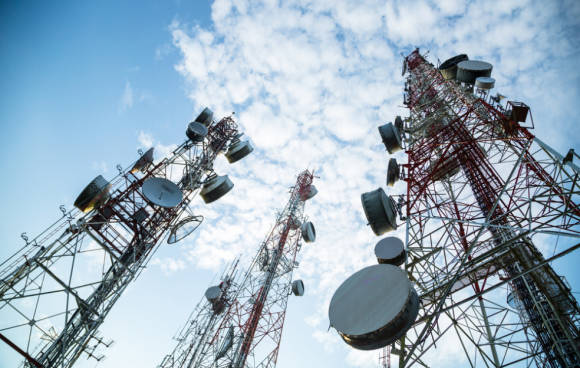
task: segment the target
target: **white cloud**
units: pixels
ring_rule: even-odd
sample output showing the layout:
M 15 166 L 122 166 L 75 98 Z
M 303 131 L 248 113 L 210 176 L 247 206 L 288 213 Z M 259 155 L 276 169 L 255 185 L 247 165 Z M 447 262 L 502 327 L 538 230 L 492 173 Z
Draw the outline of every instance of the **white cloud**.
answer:
M 153 146 L 153 137 L 151 134 L 140 131 L 138 135 L 138 140 L 140 147 L 148 149 L 149 148 Z

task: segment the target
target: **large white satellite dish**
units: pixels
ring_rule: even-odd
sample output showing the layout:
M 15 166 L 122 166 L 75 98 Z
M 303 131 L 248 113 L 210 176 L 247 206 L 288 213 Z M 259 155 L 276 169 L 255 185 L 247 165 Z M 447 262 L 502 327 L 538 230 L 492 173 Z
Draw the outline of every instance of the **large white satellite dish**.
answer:
M 346 343 L 357 349 L 364 350 L 371 350 L 387 346 L 404 335 L 414 322 L 417 316 L 419 308 L 419 299 L 405 272 L 397 267 L 389 264 L 378 264 L 363 269 L 352 275 L 340 285 L 332 297 L 329 308 L 329 318 L 331 326 L 335 328 Z
M 148 179 L 143 183 L 142 188 L 143 194 L 147 200 L 156 205 L 166 208 L 171 208 L 177 206 L 182 201 L 183 195 L 179 187 L 168 179 L 154 177 Z

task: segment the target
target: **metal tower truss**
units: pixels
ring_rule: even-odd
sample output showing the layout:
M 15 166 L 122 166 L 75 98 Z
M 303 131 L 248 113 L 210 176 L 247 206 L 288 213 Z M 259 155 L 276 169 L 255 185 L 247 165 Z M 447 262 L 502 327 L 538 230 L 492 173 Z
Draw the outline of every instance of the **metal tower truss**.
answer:
M 218 154 L 239 140 L 237 125 L 230 116 L 214 122 L 211 111 L 207 109 L 199 116 L 207 118 L 202 123 L 192 122 L 187 133 L 189 139 L 177 147 L 170 156 L 154 164 L 152 148 L 126 170 L 118 166 L 119 173 L 109 184 L 100 176 L 85 189 L 75 204 L 86 212 L 75 209 L 67 211 L 61 206 L 63 217 L 31 241 L 24 236 L 27 244 L 0 265 L 0 338 L 25 358 L 24 365 L 38 367 L 71 367 L 81 355 L 99 360 L 104 357 L 95 350 L 106 343 L 99 336 L 98 329 L 117 300 L 132 280 L 139 276 L 161 242 L 170 234 L 169 242 L 178 241 L 195 229 L 203 218 L 192 213 L 189 204 L 201 187 L 203 196 L 208 182 L 215 179 L 213 164 Z M 152 183 L 147 194 L 144 183 Z
M 401 177 L 407 182 L 405 208 L 408 256 L 405 267 L 420 296 L 421 308 L 415 324 L 390 352 L 399 355 L 400 366 L 432 366 L 424 355 L 439 345 L 453 341 L 460 345 L 471 367 L 575 367 L 580 366 L 579 335 L 580 310 L 565 279 L 557 275 L 549 263 L 580 247 L 579 169 L 572 162 L 573 152 L 564 158 L 529 132 L 524 122 L 528 107 L 523 103 L 509 102 L 506 108 L 484 95 L 474 95 L 472 86 L 445 79 L 437 69 L 416 50 L 405 58 L 404 71 L 407 76 L 404 100 L 411 113 L 401 126 L 408 162 L 402 165 Z M 541 244 L 544 249 L 557 252 L 546 259 L 534 244 Z
M 172 352 L 166 356 L 159 367 L 162 368 L 193 367 L 193 364 L 208 340 L 215 331 L 216 324 L 220 322 L 222 313 L 225 307 L 231 304 L 233 293 L 235 293 L 235 283 L 239 259 L 234 261 L 222 275 L 218 287 L 220 291 L 217 300 L 210 301 L 203 297 L 190 315 L 187 322 L 175 338 L 177 344 Z
M 203 326 L 196 335 L 182 338 L 191 341 L 195 341 L 196 346 L 188 346 L 186 354 L 184 348 L 178 349 L 181 355 L 177 357 L 175 351 L 164 359 L 160 367 L 167 368 L 188 367 L 236 368 L 249 367 L 275 367 L 284 323 L 289 294 L 302 295 L 305 289 L 301 280 L 292 281 L 293 270 L 299 266 L 296 257 L 302 245 L 302 239 L 308 242 L 314 241 L 315 235 L 313 225 L 306 220 L 303 212 L 305 201 L 316 194 L 316 188 L 312 185 L 313 174 L 307 170 L 299 174 L 297 181 L 290 191 L 290 199 L 283 211 L 278 214 L 275 225 L 261 245 L 246 272 L 232 282 L 228 292 L 222 292 L 219 298 L 211 299 L 210 294 L 215 295 L 210 289 L 206 292 L 207 300 L 195 319 L 187 324 Z M 216 304 L 226 307 L 215 308 Z

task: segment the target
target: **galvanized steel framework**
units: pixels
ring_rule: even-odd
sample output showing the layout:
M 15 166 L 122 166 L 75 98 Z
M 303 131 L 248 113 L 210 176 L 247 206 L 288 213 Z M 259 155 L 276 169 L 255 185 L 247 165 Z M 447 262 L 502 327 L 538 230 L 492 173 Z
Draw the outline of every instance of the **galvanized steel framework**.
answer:
M 131 167 L 124 170 L 118 166 L 119 174 L 112 181 L 111 197 L 101 210 L 85 214 L 76 209 L 69 211 L 63 210 L 63 217 L 31 241 L 0 265 L 0 339 L 24 357 L 24 365 L 38 367 L 71 367 L 81 355 L 99 360 L 103 357 L 98 348 L 108 344 L 100 336 L 98 329 L 117 300 L 131 281 L 138 276 L 175 223 L 192 214 L 188 206 L 207 177 L 213 173 L 213 163 L 219 153 L 224 150 L 238 133 L 237 125 L 230 116 L 209 125 L 208 133 L 202 141 L 197 143 L 187 140 L 176 148 L 170 156 L 140 172 L 131 173 Z M 165 208 L 153 205 L 146 200 L 141 189 L 142 182 L 151 177 L 166 178 L 176 182 L 183 192 L 183 200 L 175 208 Z
M 296 183 L 290 190 L 290 199 L 283 210 L 277 216 L 275 225 L 260 246 L 249 267 L 240 277 L 229 276 L 221 280 L 229 282 L 227 291 L 223 292 L 220 301 L 225 307 L 224 311 L 216 312 L 214 304 L 207 301 L 202 301 L 191 316 L 182 332 L 177 338 L 178 342 L 174 350 L 166 356 L 159 367 L 166 368 L 210 367 L 214 368 L 275 367 L 277 360 L 288 300 L 290 294 L 293 270 L 299 266 L 296 257 L 302 245 L 300 224 L 305 222 L 304 206 L 314 174 L 306 170 L 299 174 Z M 234 271 L 229 271 L 227 275 L 234 275 Z
M 416 50 L 404 59 L 404 72 L 407 76 L 404 99 L 411 115 L 405 119 L 403 130 L 408 162 L 402 166 L 407 188 L 405 208 L 408 258 L 405 267 L 420 296 L 421 306 L 417 321 L 407 335 L 395 344 L 391 352 L 399 355 L 399 367 L 431 366 L 428 353 L 442 344 L 456 343 L 461 345 L 471 367 L 498 367 L 513 366 L 564 367 L 580 366 L 579 339 L 580 309 L 565 280 L 557 275 L 549 262 L 580 247 L 579 170 L 569 157 L 565 159 L 531 133 L 526 127 L 510 118 L 510 114 L 499 104 L 471 92 L 470 88 L 444 79 L 437 69 Z M 552 249 L 559 243 L 558 253 L 545 260 L 535 245 L 541 242 Z M 506 303 L 506 297 L 510 292 L 511 306 Z

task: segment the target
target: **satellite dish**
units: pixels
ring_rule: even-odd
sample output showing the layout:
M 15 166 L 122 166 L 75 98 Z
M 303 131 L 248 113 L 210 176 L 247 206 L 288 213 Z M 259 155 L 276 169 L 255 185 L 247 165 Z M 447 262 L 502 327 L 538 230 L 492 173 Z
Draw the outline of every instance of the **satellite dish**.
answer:
M 391 158 L 388 163 L 387 173 L 386 184 L 391 187 L 394 186 L 395 182 L 399 180 L 400 171 L 399 166 L 395 158 Z
M 475 81 L 475 84 L 476 88 L 483 90 L 489 90 L 493 88 L 494 88 L 495 83 L 495 79 L 490 77 L 477 77 Z
M 109 192 L 111 184 L 100 175 L 99 175 L 86 186 L 76 199 L 73 205 L 82 211 L 82 212 L 86 213 L 90 211 L 95 208 L 97 208 L 104 204 L 109 197 Z
M 152 147 L 144 153 L 136 162 L 131 169 L 131 173 L 136 173 L 137 171 L 141 171 L 143 172 L 152 164 L 154 160 L 153 155 L 154 148 Z
M 379 132 L 381 136 L 383 142 L 387 150 L 390 154 L 394 153 L 402 149 L 402 142 L 400 133 L 396 127 L 391 123 L 386 124 L 378 127 Z
M 206 107 L 198 116 L 194 121 L 202 124 L 207 127 L 212 124 L 213 118 L 213 111 Z
M 302 280 L 299 279 L 292 282 L 292 291 L 295 296 L 303 296 L 304 294 L 305 289 L 304 288 L 304 284 Z
M 211 287 L 210 287 L 206 290 L 205 295 L 208 301 L 212 303 L 216 302 L 221 298 L 222 292 L 221 288 L 218 286 L 213 286 Z
M 374 251 L 377 258 L 378 264 L 389 264 L 397 266 L 401 265 L 405 262 L 406 258 L 406 252 L 402 240 L 396 237 L 386 237 L 378 242 L 375 247 Z
M 225 156 L 230 164 L 238 161 L 250 154 L 254 149 L 249 141 L 241 141 L 237 141 L 232 143 L 225 154 Z
M 198 228 L 203 221 L 204 217 L 200 215 L 196 216 L 189 216 L 184 218 L 171 227 L 171 229 L 167 241 L 168 244 L 173 244 L 183 239 L 189 235 Z
M 198 143 L 203 141 L 204 137 L 208 134 L 208 130 L 206 126 L 201 123 L 197 122 L 190 122 L 186 131 L 186 136 L 194 143 Z
M 308 200 L 314 197 L 318 192 L 317 188 L 312 184 L 304 191 L 306 192 L 302 195 L 302 199 L 303 201 Z
M 379 188 L 373 191 L 364 193 L 361 196 L 361 200 L 364 212 L 369 224 L 376 235 L 381 235 L 389 231 L 396 230 L 397 226 L 396 221 L 397 210 L 394 201 L 391 197 L 386 195 L 382 188 Z
M 336 329 L 341 337 L 348 345 L 361 350 L 372 350 L 386 346 L 403 336 L 413 324 L 417 316 L 419 308 L 419 299 L 405 272 L 393 265 L 380 264 L 367 267 L 353 274 L 339 286 L 332 297 L 329 308 L 329 315 L 330 325 Z
M 302 238 L 303 238 L 305 242 L 310 243 L 310 242 L 314 242 L 316 238 L 316 232 L 313 223 L 309 221 L 302 224 L 301 229 Z
M 492 66 L 491 64 L 483 61 L 471 60 L 465 60 L 457 64 L 457 75 L 456 77 L 457 81 L 462 82 L 473 85 L 478 77 L 491 77 Z
M 444 79 L 448 80 L 452 80 L 456 78 L 457 72 L 457 64 L 461 62 L 469 59 L 466 54 L 460 54 L 446 60 L 442 63 L 439 67 L 440 72 L 444 78 Z
M 165 208 L 172 208 L 178 205 L 182 201 L 183 197 L 182 191 L 180 190 L 178 186 L 169 180 L 164 178 L 152 177 L 145 181 L 142 186 L 142 191 L 145 198 L 153 204 Z
M 232 189 L 234 185 L 227 175 L 222 176 L 215 176 L 209 179 L 203 186 L 202 190 L 200 191 L 200 195 L 204 201 L 204 202 L 208 204 L 213 202 L 220 198 L 226 194 Z

